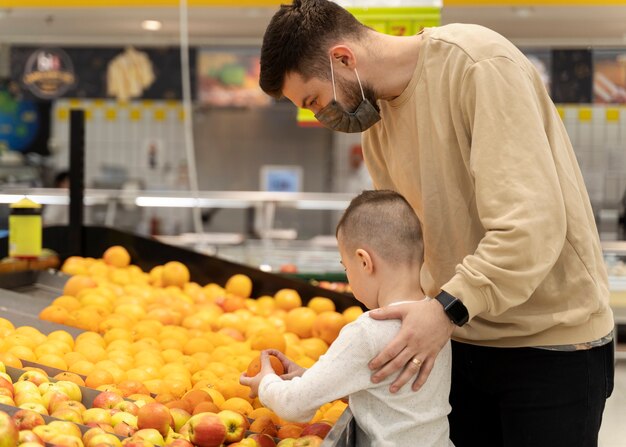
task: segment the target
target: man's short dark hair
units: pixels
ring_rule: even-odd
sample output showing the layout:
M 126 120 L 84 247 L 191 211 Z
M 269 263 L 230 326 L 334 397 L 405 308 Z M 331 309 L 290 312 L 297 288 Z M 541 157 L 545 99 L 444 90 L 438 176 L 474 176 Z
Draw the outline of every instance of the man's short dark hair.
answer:
M 404 197 L 395 191 L 387 190 L 372 190 L 363 192 L 353 199 L 338 223 L 336 233 L 346 248 L 351 251 L 357 248 L 369 248 L 386 261 L 398 264 L 407 264 L 413 262 L 423 262 L 423 242 L 421 226 L 419 220 L 412 207 Z
M 367 28 L 345 9 L 333 2 L 326 0 L 295 0 L 291 5 L 282 5 L 270 22 L 264 36 L 261 54 L 260 86 L 269 95 L 278 99 L 283 96 L 283 88 L 286 74 L 293 72 L 299 74 L 306 80 L 316 77 L 323 79 L 330 79 L 330 63 L 327 51 L 332 44 L 346 37 L 358 39 L 363 36 Z

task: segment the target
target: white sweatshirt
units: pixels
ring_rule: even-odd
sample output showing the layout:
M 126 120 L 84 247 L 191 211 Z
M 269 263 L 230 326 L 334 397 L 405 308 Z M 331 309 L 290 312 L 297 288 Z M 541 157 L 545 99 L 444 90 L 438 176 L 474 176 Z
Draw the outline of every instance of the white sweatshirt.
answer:
M 295 421 L 309 421 L 321 405 L 349 395 L 349 405 L 357 423 L 368 436 L 372 447 L 389 447 L 418 445 L 422 447 L 448 447 L 453 445 L 449 438 L 449 429 L 447 416 L 451 409 L 448 401 L 450 388 L 451 350 L 449 342 L 439 353 L 434 367 L 426 383 L 418 392 L 413 392 L 408 384 L 395 394 L 389 393 L 389 387 L 396 375 L 376 384 L 370 382 L 371 372 L 367 365 L 392 339 L 400 330 L 400 320 L 377 321 L 369 317 L 368 311 L 353 322 L 345 326 L 325 354 L 301 376 L 286 381 L 274 374 L 264 377 L 259 388 L 259 397 L 262 403 L 284 419 Z

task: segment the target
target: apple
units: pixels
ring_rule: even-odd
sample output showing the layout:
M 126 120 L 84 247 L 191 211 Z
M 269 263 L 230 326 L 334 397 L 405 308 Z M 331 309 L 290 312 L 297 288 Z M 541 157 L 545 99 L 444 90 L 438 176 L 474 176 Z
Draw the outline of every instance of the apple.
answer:
M 29 381 L 33 383 L 38 386 L 46 382 L 51 382 L 47 375 L 39 371 L 33 370 L 24 372 L 18 379 L 17 382 L 25 381 Z
M 139 409 L 137 416 L 137 427 L 140 429 L 152 428 L 157 430 L 163 436 L 167 436 L 169 429 L 174 427 L 174 422 L 169 408 L 157 402 L 153 402 L 145 405 Z
M 41 425 L 33 428 L 32 430 L 44 443 L 49 443 L 53 436 L 59 433 L 57 429 L 50 427 L 47 425 Z
M 189 440 L 197 447 L 219 447 L 224 442 L 226 435 L 226 428 L 218 416 L 213 413 L 200 413 L 191 417 L 188 422 L 189 426 Z
M 167 444 L 166 443 L 166 447 L 194 447 L 192 443 L 189 441 L 185 439 L 176 439 L 171 442 Z
M 58 409 L 49 415 L 52 417 L 77 424 L 83 424 L 84 422 L 81 413 L 75 410 L 65 407 L 67 408 L 62 408 Z
M 245 438 L 238 442 L 229 445 L 229 447 L 259 447 L 259 444 L 253 439 L 249 437 Z
M 43 400 L 41 396 L 38 391 L 33 392 L 29 391 L 24 392 L 16 392 L 13 398 L 18 406 L 25 403 L 34 403 L 43 404 Z
M 296 438 L 290 438 L 292 437 L 288 438 L 285 438 L 280 441 L 277 445 L 276 447 L 293 447 L 296 440 Z
M 76 383 L 69 381 L 59 381 L 55 383 L 55 384 L 58 389 L 68 395 L 69 399 L 74 401 L 81 402 L 82 400 L 82 393 L 80 387 Z
M 49 391 L 42 395 L 42 403 L 47 409 L 49 413 L 52 413 L 60 403 L 65 402 L 71 399 L 65 394 L 61 392 L 57 391 Z
M 97 427 L 93 427 L 86 431 L 83 436 L 83 441 L 86 447 L 90 442 L 91 438 L 98 434 L 102 434 L 107 433 L 106 431 L 101 428 Z
M 26 442 L 19 444 L 19 447 L 40 447 L 44 444 L 42 444 L 35 442 L 27 441 L 29 442 Z
M 115 410 L 119 410 L 123 412 L 129 413 L 136 416 L 138 412 L 139 408 L 139 407 L 132 402 L 125 400 L 123 400 L 117 404 L 113 407 Z
M 82 415 L 82 413 L 87 410 L 86 409 L 84 405 L 80 402 L 74 401 L 65 401 L 67 402 L 62 402 L 56 409 L 56 411 L 63 409 L 70 409 L 75 411 Z
M 66 447 L 83 447 L 82 441 L 80 437 L 75 437 L 75 436 L 62 433 L 58 433 L 50 439 L 49 444 L 56 445 Z
M 14 394 L 9 389 L 5 388 L 0 388 L 0 396 L 8 397 L 12 399 Z
M 21 409 L 14 413 L 12 418 L 16 425 L 19 430 L 31 430 L 35 427 L 39 425 L 45 425 L 45 421 L 41 414 L 31 410 L 25 409 Z
M 177 433 L 173 430 L 170 430 L 164 440 L 166 446 L 172 443 L 173 441 L 178 440 L 184 440 L 188 441 L 188 440 L 187 436 Z
M 2 377 L 0 377 L 0 389 L 5 389 L 11 393 L 7 395 L 13 396 L 15 392 L 12 382 Z
M 250 431 L 255 432 L 253 433 L 267 434 L 273 437 L 277 437 L 277 428 L 271 417 L 266 415 L 261 415 L 250 424 Z
M 122 442 L 122 446 L 125 447 L 154 447 L 154 444 L 146 440 L 140 439 L 134 439 L 132 436 L 131 438 L 127 438 L 123 441 Z
M 274 447 L 276 446 L 276 442 L 275 442 L 273 437 L 267 434 L 264 434 L 256 433 L 249 436 L 247 437 L 251 439 L 252 439 L 257 443 L 259 447 Z
M 14 447 L 18 444 L 19 436 L 19 430 L 12 418 L 5 412 L 0 411 L 0 447 Z
M 83 424 L 89 427 L 98 427 L 102 429 L 107 433 L 114 433 L 114 428 L 110 425 L 111 424 L 90 422 L 91 423 Z
M 0 395 L 0 404 L 8 405 L 12 406 L 16 406 L 16 404 L 14 400 L 9 396 Z
M 309 435 L 303 437 L 297 438 L 294 443 L 294 447 L 318 447 L 322 445 L 323 439 L 317 436 L 313 435 Z
M 225 443 L 233 443 L 242 440 L 249 425 L 248 420 L 244 415 L 235 411 L 227 410 L 223 410 L 218 413 L 218 416 L 226 428 L 226 432 Z
M 44 443 L 33 431 L 24 429 L 19 431 L 19 438 L 18 445 L 20 445 L 27 442 L 32 442 L 42 445 L 40 446 L 44 446 Z
M 164 438 L 158 430 L 150 428 L 142 429 L 136 432 L 130 439 L 143 440 L 150 442 L 157 446 L 164 446 Z
M 110 409 L 114 408 L 116 405 L 124 400 L 124 398 L 118 394 L 110 391 L 105 391 L 97 395 L 93 402 L 92 406 L 93 408 Z
M 70 435 L 82 439 L 82 433 L 78 425 L 68 421 L 53 421 L 48 423 L 48 427 L 56 430 L 60 433 Z
M 137 421 L 137 416 L 132 414 L 120 411 L 111 416 L 111 425 L 114 427 L 120 423 L 124 423 L 136 429 L 138 428 Z
M 318 436 L 323 439 L 325 438 L 328 433 L 332 428 L 332 426 L 330 423 L 319 421 L 309 425 L 303 429 L 299 437 L 302 437 L 310 435 L 314 435 Z
M 117 435 L 127 438 L 127 437 L 131 437 L 137 430 L 137 428 L 130 425 L 125 422 L 122 421 L 115 425 L 114 426 L 114 433 Z
M 173 426 L 175 432 L 179 432 L 183 425 L 185 425 L 192 416 L 186 411 L 182 409 L 176 408 L 170 409 L 170 413 L 173 419 L 174 423 L 174 428 Z
M 89 442 L 85 444 L 85 447 L 94 447 L 99 444 L 103 444 L 109 446 L 119 446 L 121 443 L 119 439 L 113 434 L 109 433 L 99 433 L 90 438 Z
M 14 395 L 15 394 L 22 392 L 30 392 L 35 393 L 39 395 L 41 395 L 40 390 L 39 392 L 38 386 L 31 382 L 27 381 L 22 381 L 24 382 L 17 382 L 13 384 L 14 391 Z
M 112 425 L 112 418 L 109 411 L 103 408 L 91 408 L 86 410 L 82 413 L 83 423 L 86 424 L 92 423 L 103 424 L 107 424 Z
M 43 395 L 48 392 L 58 390 L 58 388 L 55 382 L 45 382 L 43 383 L 42 383 L 37 387 L 40 394 Z
M 41 404 L 37 403 L 27 403 L 29 402 L 18 405 L 19 408 L 26 409 L 34 411 L 43 415 L 48 415 L 47 409 Z

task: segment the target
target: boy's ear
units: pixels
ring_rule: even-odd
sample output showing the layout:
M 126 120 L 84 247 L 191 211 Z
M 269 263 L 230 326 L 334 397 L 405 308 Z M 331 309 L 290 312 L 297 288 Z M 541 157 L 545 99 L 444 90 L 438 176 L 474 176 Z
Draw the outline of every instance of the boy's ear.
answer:
M 369 252 L 364 249 L 360 248 L 356 250 L 356 255 L 358 258 L 362 268 L 365 272 L 369 274 L 373 273 L 374 269 L 374 265 L 373 260 Z

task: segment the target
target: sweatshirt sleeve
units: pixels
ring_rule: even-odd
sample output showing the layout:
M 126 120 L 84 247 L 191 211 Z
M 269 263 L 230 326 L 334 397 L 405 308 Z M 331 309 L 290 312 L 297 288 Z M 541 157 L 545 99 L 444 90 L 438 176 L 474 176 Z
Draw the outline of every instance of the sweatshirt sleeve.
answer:
M 565 241 L 566 227 L 565 208 L 552 150 L 544 128 L 543 117 L 532 78 L 520 65 L 505 57 L 498 57 L 473 63 L 466 71 L 463 82 L 461 105 L 471 137 L 470 169 L 474 180 L 477 209 L 485 234 L 474 253 L 464 258 L 452 279 L 441 288 L 464 302 L 471 317 L 484 313 L 496 316 L 527 301 L 557 261 Z
M 259 386 L 259 398 L 263 405 L 269 407 L 282 418 L 287 420 L 305 422 L 310 420 L 321 405 L 347 396 L 357 391 L 369 388 L 375 385 L 370 382 L 370 373 L 367 363 L 374 355 L 368 341 L 368 335 L 358 320 L 345 326 L 324 355 L 300 377 L 296 377 L 290 380 L 283 380 L 274 374 L 264 377 Z

